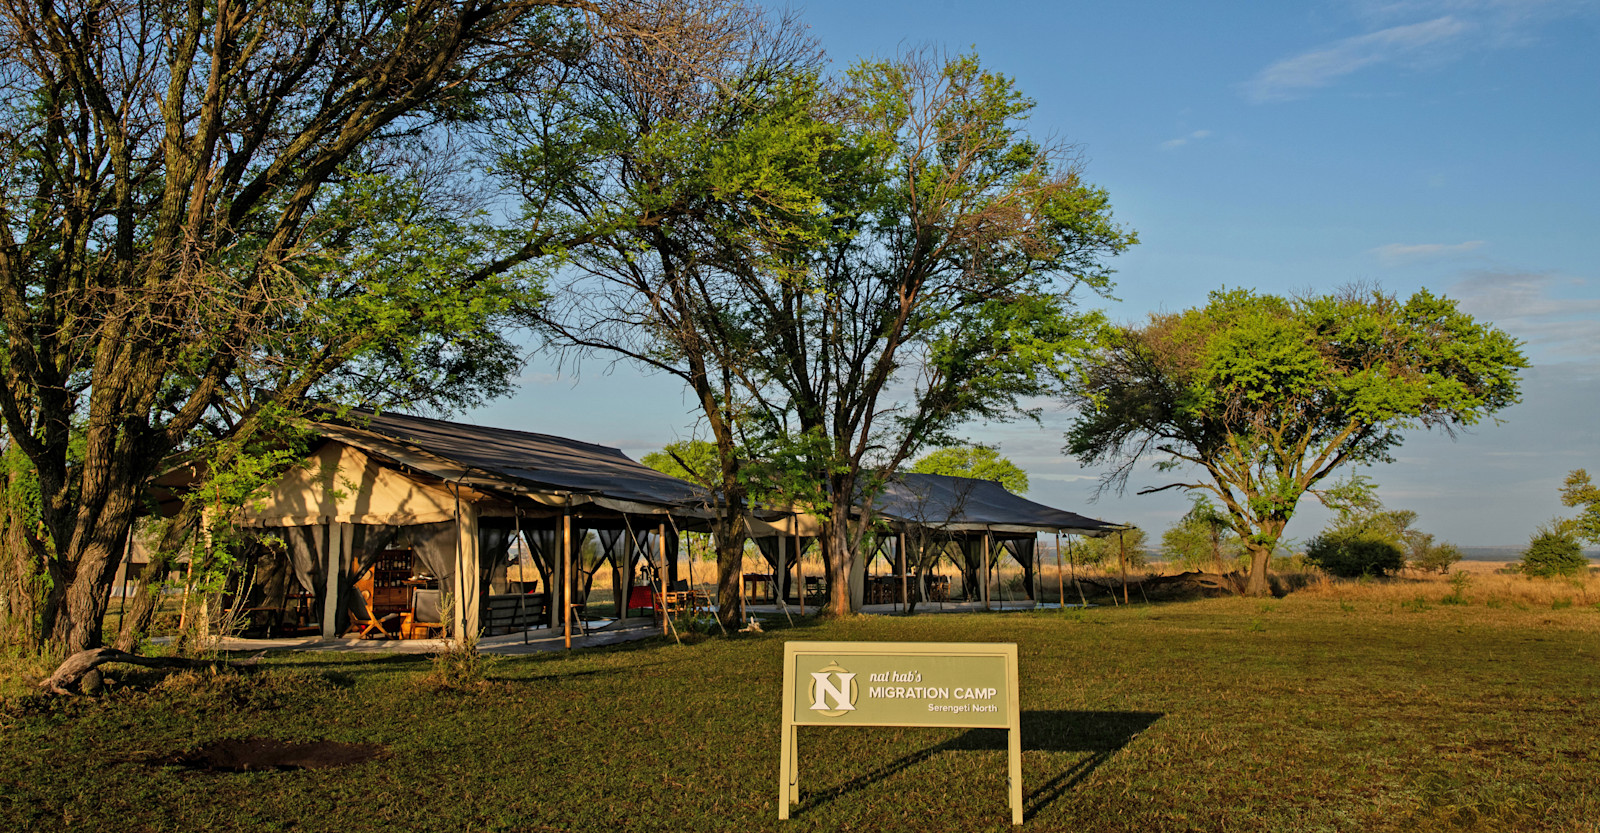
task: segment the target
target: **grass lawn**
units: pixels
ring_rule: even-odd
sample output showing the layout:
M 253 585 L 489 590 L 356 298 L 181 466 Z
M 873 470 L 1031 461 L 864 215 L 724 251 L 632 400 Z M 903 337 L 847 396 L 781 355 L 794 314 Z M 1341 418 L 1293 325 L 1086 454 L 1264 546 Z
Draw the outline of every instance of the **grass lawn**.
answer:
M 428 658 L 294 654 L 250 675 L 178 675 L 156 685 L 154 672 L 120 671 L 122 685 L 100 700 L 10 699 L 0 720 L 0 829 L 402 831 L 499 830 L 951 831 L 1008 829 L 1003 734 L 997 731 L 801 729 L 801 806 L 792 822 L 776 822 L 780 664 L 784 639 L 1014 641 L 1020 645 L 1027 828 L 1046 830 L 1600 830 L 1600 612 L 1594 605 L 1456 605 L 1296 595 L 1273 601 L 1230 599 L 1067 612 L 867 618 L 681 645 L 653 641 L 582 653 L 495 660 L 482 687 L 464 692 L 432 685 Z M 204 773 L 141 762 L 223 738 L 377 742 L 389 748 L 385 759 L 335 769 L 237 774 Z

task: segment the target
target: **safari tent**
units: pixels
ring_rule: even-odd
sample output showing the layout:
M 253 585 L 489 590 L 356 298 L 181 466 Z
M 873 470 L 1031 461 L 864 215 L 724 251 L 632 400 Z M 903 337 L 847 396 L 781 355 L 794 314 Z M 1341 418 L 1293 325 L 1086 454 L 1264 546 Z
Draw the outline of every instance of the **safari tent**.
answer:
M 1038 534 L 1070 534 L 1100 537 L 1121 527 L 1022 498 L 993 481 L 945 475 L 902 473 L 891 478 L 874 500 L 873 507 L 881 531 L 869 545 L 875 548 L 871 558 L 858 559 L 852 583 L 853 605 L 938 599 L 940 592 L 928 567 L 940 557 L 949 557 L 961 571 L 965 593 L 978 588 L 981 602 L 988 606 L 988 577 L 1002 554 L 1008 554 L 1022 566 L 1026 598 L 1036 599 L 1036 543 Z M 751 534 L 774 573 L 769 579 L 778 598 L 798 597 L 803 605 L 808 579 L 793 574 L 799 557 L 813 542 L 819 526 L 815 518 L 803 514 L 763 524 L 752 522 Z M 886 581 L 867 577 L 868 564 L 881 555 L 889 560 L 893 571 Z
M 630 587 L 640 569 L 660 570 L 655 582 L 675 582 L 679 529 L 706 517 L 706 495 L 695 486 L 645 467 L 616 449 L 548 435 L 460 424 L 414 416 L 360 412 L 311 425 L 318 439 L 308 459 L 275 482 L 264 497 L 246 507 L 238 519 L 280 562 L 255 589 L 257 606 L 332 637 L 356 626 L 407 636 L 431 624 L 451 635 L 540 624 L 569 628 L 569 603 L 580 604 L 596 571 L 609 565 L 616 587 Z M 591 529 L 597 534 L 601 557 L 579 564 L 575 549 Z M 521 553 L 536 569 L 537 579 L 509 570 L 513 553 Z M 421 600 L 438 609 L 418 610 Z

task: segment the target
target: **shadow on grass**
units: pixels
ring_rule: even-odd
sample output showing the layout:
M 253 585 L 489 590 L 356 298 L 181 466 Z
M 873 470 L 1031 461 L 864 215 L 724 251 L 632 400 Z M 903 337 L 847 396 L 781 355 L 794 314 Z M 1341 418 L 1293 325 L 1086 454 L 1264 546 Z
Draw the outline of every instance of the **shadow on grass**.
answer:
M 1078 785 L 1091 773 L 1164 715 L 1152 712 L 1023 711 L 1021 718 L 1023 752 L 1086 753 L 1085 757 L 1024 794 L 1024 816 L 1031 817 Z M 801 812 L 814 809 L 922 763 L 945 751 L 997 750 L 1004 751 L 1007 747 L 1006 731 L 997 729 L 972 729 L 938 744 L 911 753 L 813 795 L 796 810 Z

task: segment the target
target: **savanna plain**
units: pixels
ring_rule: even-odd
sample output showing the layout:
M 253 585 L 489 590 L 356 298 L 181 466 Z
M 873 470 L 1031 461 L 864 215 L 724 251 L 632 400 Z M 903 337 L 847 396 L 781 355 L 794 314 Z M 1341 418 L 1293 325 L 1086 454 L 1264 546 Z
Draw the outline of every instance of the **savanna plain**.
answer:
M 987 730 L 808 728 L 801 731 L 801 804 L 790 822 L 776 821 L 781 655 L 787 639 L 1017 642 L 1020 648 L 1025 824 L 1037 830 L 1600 830 L 1600 580 L 1541 581 L 1482 573 L 1452 584 L 1441 578 L 1312 583 L 1277 599 L 1221 598 L 1062 610 L 769 623 L 768 633 L 652 640 L 572 653 L 499 658 L 445 675 L 447 660 L 411 655 L 302 653 L 271 656 L 253 671 L 163 673 L 115 667 L 100 697 L 48 698 L 26 689 L 49 669 L 22 659 L 9 659 L 0 740 L 0 827 L 18 830 L 518 830 L 835 831 L 1008 829 L 1003 732 Z M 377 758 L 339 768 L 215 773 L 173 764 L 186 752 L 219 740 L 261 739 L 376 744 Z

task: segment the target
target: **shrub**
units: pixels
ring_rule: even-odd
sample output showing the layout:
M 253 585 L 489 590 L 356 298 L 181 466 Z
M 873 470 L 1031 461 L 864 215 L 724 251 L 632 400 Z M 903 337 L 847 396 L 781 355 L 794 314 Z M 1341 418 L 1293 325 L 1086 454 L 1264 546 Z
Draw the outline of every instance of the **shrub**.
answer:
M 1540 526 L 1533 536 L 1518 567 L 1524 575 L 1543 577 L 1582 575 L 1588 570 L 1589 563 L 1576 536 L 1567 524 L 1557 521 Z
M 1350 578 L 1364 576 L 1383 576 L 1405 567 L 1405 557 L 1401 547 L 1387 536 L 1372 530 L 1333 529 L 1324 532 L 1308 542 L 1305 555 L 1307 561 L 1336 576 Z
M 1418 533 L 1407 542 L 1411 550 L 1410 567 L 1425 572 L 1446 573 L 1452 565 L 1461 560 L 1462 554 L 1455 545 L 1449 543 L 1433 544 L 1432 540 L 1433 536 L 1422 533 Z

